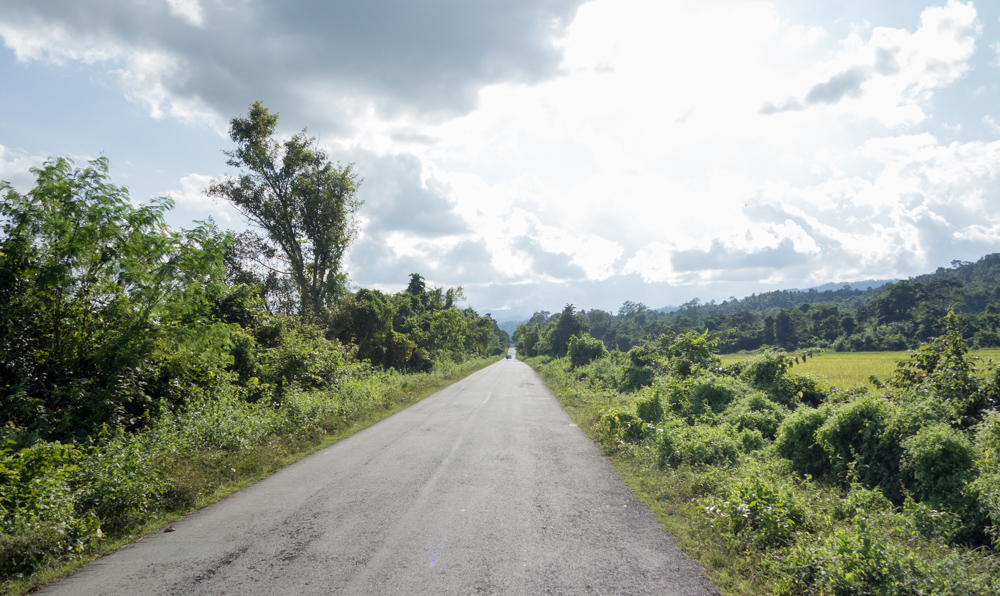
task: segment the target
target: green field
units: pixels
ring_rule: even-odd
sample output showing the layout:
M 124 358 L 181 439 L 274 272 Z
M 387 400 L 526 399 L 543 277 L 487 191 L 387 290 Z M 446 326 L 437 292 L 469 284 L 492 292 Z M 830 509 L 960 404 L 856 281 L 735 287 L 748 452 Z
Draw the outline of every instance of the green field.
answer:
M 795 364 L 793 372 L 811 375 L 823 378 L 833 386 L 842 387 L 849 387 L 868 384 L 869 377 L 873 375 L 883 380 L 888 378 L 899 362 L 907 360 L 911 354 L 907 351 L 894 351 L 892 352 L 826 352 L 816 353 L 804 363 Z M 975 350 L 971 352 L 982 359 L 984 363 L 991 359 L 1000 361 L 1000 349 Z M 752 355 L 740 354 L 720 355 L 724 366 L 752 357 Z

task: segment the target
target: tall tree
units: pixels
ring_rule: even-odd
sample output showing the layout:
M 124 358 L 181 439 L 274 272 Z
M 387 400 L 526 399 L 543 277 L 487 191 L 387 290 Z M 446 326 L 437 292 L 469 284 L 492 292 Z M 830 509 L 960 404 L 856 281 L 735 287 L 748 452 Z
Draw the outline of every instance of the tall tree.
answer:
M 311 319 L 323 313 L 344 287 L 344 277 L 340 270 L 344 254 L 356 234 L 354 215 L 362 204 L 356 194 L 361 181 L 353 171 L 352 165 L 333 164 L 305 130 L 282 143 L 274 137 L 279 115 L 270 113 L 259 101 L 250 106 L 247 118 L 236 117 L 231 120 L 230 137 L 236 145 L 235 149 L 226 152 L 228 165 L 238 169 L 238 174 L 214 180 L 208 190 L 208 195 L 229 200 L 250 223 L 264 230 L 269 240 L 283 257 L 287 272 L 298 288 L 301 314 Z

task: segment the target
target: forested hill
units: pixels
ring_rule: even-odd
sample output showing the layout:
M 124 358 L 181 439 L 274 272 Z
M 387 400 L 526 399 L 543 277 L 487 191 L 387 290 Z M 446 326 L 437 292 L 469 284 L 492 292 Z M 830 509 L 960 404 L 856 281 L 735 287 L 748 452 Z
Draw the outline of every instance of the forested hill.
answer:
M 577 312 L 570 306 L 560 314 L 538 313 L 518 330 L 519 348 L 525 338 L 533 349 L 548 350 L 549 343 L 541 342 L 536 349 L 530 338 L 541 340 L 554 333 L 560 319 L 568 314 L 578 318 L 580 328 L 585 328 L 609 350 L 627 351 L 644 340 L 665 333 L 695 330 L 726 336 L 722 351 L 732 352 L 770 347 L 792 350 L 816 347 L 847 351 L 896 350 L 908 349 L 943 332 L 941 320 L 950 309 L 961 316 L 963 335 L 976 347 L 1000 346 L 1000 254 L 989 254 L 974 262 L 953 261 L 951 268 L 940 268 L 935 272 L 877 287 L 857 289 L 846 286 L 835 290 L 784 290 L 753 294 L 747 298 L 705 303 L 695 299 L 669 312 L 651 310 L 641 303 L 626 302 L 615 315 L 599 309 Z M 558 342 L 564 352 L 566 343 Z
M 951 268 L 938 268 L 935 272 L 875 288 L 860 290 L 847 288 L 823 292 L 771 292 L 719 304 L 690 305 L 674 313 L 670 322 L 716 332 L 734 328 L 727 350 L 755 349 L 767 345 L 796 349 L 806 347 L 825 347 L 841 350 L 879 350 L 912 348 L 921 342 L 942 332 L 940 319 L 951 309 L 962 316 L 964 335 L 976 345 L 984 347 L 1000 345 L 997 323 L 1000 312 L 1000 254 L 989 254 L 974 262 L 953 261 Z

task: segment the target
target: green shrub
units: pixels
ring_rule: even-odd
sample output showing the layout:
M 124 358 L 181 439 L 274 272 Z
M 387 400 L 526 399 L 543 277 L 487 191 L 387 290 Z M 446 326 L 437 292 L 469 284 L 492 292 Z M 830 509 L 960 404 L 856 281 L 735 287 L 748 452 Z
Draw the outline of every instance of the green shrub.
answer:
M 748 478 L 735 482 L 723 496 L 704 499 L 701 504 L 710 519 L 710 524 L 730 545 L 738 550 L 763 549 L 781 546 L 789 543 L 806 518 L 805 507 L 788 487 L 776 485 L 754 473 Z
M 720 413 L 726 409 L 734 400 L 751 392 L 750 387 L 745 383 L 729 377 L 714 375 L 702 375 L 692 380 L 685 400 L 679 404 L 680 408 L 677 413 L 686 416 L 697 416 L 709 412 Z
M 924 571 L 913 557 L 894 550 L 891 542 L 884 541 L 879 533 L 871 530 L 864 518 L 859 518 L 850 528 L 839 528 L 830 536 L 793 546 L 779 565 L 784 575 L 778 590 L 779 594 L 875 594 L 882 595 L 919 593 L 900 590 L 904 585 L 919 582 L 923 579 Z
M 871 488 L 852 482 L 844 498 L 836 500 L 833 512 L 836 518 L 842 520 L 849 520 L 860 516 L 869 519 L 874 519 L 892 512 L 894 507 L 879 488 Z
M 598 422 L 601 434 L 609 440 L 633 443 L 641 441 L 647 432 L 646 423 L 630 411 L 624 409 L 616 408 L 602 414 Z
M 115 532 L 143 522 L 159 503 L 161 497 L 167 488 L 155 461 L 158 451 L 157 447 L 146 442 L 144 435 L 126 435 L 120 431 L 116 436 L 100 445 L 93 446 L 83 458 L 77 482 L 82 486 L 76 503 L 78 511 L 93 511 L 99 518 L 104 529 Z
M 92 513 L 77 511 L 74 507 L 73 475 L 78 471 L 77 460 L 81 453 L 75 448 L 57 443 L 42 442 L 14 453 L 7 449 L 0 451 L 0 577 L 29 574 L 52 559 L 75 555 L 83 551 L 89 542 L 100 535 L 99 522 Z
M 743 363 L 740 367 L 739 378 L 757 389 L 765 391 L 773 391 L 776 385 L 784 376 L 788 367 L 788 361 L 785 355 L 770 352 L 766 352 Z
M 780 385 L 782 389 L 777 396 L 781 402 L 787 405 L 794 402 L 799 402 L 812 407 L 818 407 L 827 400 L 830 389 L 825 383 L 813 377 L 806 375 L 787 373 Z
M 816 409 L 804 406 L 797 409 L 791 413 L 783 420 L 776 433 L 775 444 L 779 455 L 791 461 L 793 469 L 800 474 L 821 477 L 831 470 L 829 454 L 816 441 L 816 432 L 824 423 L 828 416 L 828 409 Z
M 983 467 L 1000 472 L 1000 411 L 991 411 L 975 429 L 975 447 Z
M 894 414 L 893 406 L 880 395 L 865 394 L 848 403 L 832 409 L 827 419 L 816 432 L 816 441 L 827 453 L 831 460 L 833 471 L 842 481 L 847 482 L 851 476 L 868 487 L 878 487 L 895 503 L 902 503 L 902 493 L 899 478 L 899 463 L 903 452 L 897 437 L 887 431 Z
M 908 542 L 890 540 L 884 531 L 874 527 L 863 517 L 858 516 L 849 526 L 835 528 L 833 532 L 809 541 L 794 543 L 775 565 L 779 580 L 775 593 L 781 596 L 802 595 L 841 595 L 914 596 L 920 595 L 963 596 L 997 593 L 1000 584 L 995 574 L 981 571 L 984 565 L 974 559 L 980 555 L 955 549 L 943 549 L 937 555 L 918 550 Z M 978 566 L 980 573 L 969 573 Z
M 970 507 L 966 493 L 967 486 L 974 478 L 975 457 L 972 444 L 965 435 L 945 424 L 938 424 L 922 429 L 919 433 L 903 442 L 904 453 L 901 464 L 901 470 L 911 473 L 914 480 L 913 489 L 918 499 L 929 504 L 936 509 L 943 509 L 961 514 Z
M 607 354 L 607 350 L 603 342 L 585 333 L 581 336 L 572 336 L 569 340 L 567 351 L 569 357 L 573 368 L 583 366 L 593 361 L 603 357 Z
M 763 393 L 758 391 L 737 399 L 725 409 L 722 418 L 740 430 L 748 429 L 757 430 L 768 440 L 773 440 L 780 425 L 786 414 L 786 410 L 766 397 Z
M 744 453 L 751 453 L 763 449 L 767 442 L 760 430 L 753 429 L 744 429 L 739 433 L 739 437 Z
M 656 424 L 663 418 L 664 410 L 660 398 L 659 390 L 657 388 L 648 399 L 640 401 L 637 405 L 637 411 L 639 419 L 651 424 Z
M 625 378 L 621 388 L 626 392 L 632 392 L 652 384 L 655 378 L 656 374 L 655 370 L 648 366 L 639 366 L 633 365 L 626 369 Z
M 742 450 L 742 442 L 740 436 L 732 426 L 724 423 L 715 426 L 703 425 L 688 426 L 680 425 L 664 428 L 663 432 L 658 433 L 657 446 L 657 458 L 660 467 L 675 467 L 679 465 L 722 465 L 736 462 Z

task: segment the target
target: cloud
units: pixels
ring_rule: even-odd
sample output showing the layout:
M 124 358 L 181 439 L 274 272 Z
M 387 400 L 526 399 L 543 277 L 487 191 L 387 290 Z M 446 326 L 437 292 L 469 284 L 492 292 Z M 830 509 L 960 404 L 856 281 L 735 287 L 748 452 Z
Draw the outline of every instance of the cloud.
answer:
M 573 263 L 572 255 L 560 252 L 551 252 L 543 248 L 541 242 L 527 237 L 523 237 L 514 242 L 514 248 L 528 256 L 532 264 L 532 271 L 541 278 L 554 281 L 578 280 L 587 279 L 583 269 Z
M 862 70 L 856 67 L 845 72 L 835 75 L 825 82 L 816 85 L 806 94 L 805 103 L 809 105 L 822 103 L 827 104 L 837 103 L 845 97 L 857 97 L 861 95 L 861 85 L 869 76 Z
M 876 73 L 885 76 L 891 76 L 897 74 L 901 71 L 901 67 L 896 57 L 899 52 L 899 48 L 895 48 L 889 49 L 880 47 L 875 50 L 875 60 L 874 69 Z
M 793 97 L 788 97 L 782 105 L 777 105 L 771 102 L 766 102 L 764 106 L 760 109 L 759 113 L 765 115 L 770 115 L 782 112 L 795 111 L 799 111 L 803 110 L 805 106 L 797 99 Z
M 455 204 L 446 185 L 425 174 L 421 160 L 412 155 L 404 154 L 379 156 L 369 152 L 355 152 L 356 169 L 364 174 L 360 195 L 365 202 L 361 213 L 365 221 L 365 229 L 372 233 L 382 235 L 401 231 L 420 238 L 438 238 L 459 235 L 469 232 L 468 225 L 454 212 Z
M 784 102 L 765 101 L 757 113 L 768 115 L 798 111 L 814 106 L 841 104 L 847 98 L 858 99 L 865 95 L 866 101 L 856 101 L 841 110 L 863 118 L 871 118 L 891 127 L 915 125 L 926 119 L 924 108 L 929 102 L 934 91 L 952 84 L 968 73 L 976 42 L 982 31 L 974 4 L 949 0 L 945 6 L 931 6 L 921 13 L 919 27 L 912 33 L 903 29 L 880 27 L 871 28 L 867 40 L 862 37 L 868 26 L 859 29 L 842 41 L 838 52 L 822 63 L 810 65 L 797 76 L 790 77 L 785 84 L 809 80 L 809 88 L 802 99 L 793 91 Z
M 560 36 L 583 0 L 486 0 L 474 3 L 455 0 L 419 4 L 408 0 L 377 0 L 351 3 L 314 0 L 291 0 L 282 3 L 173 0 L 162 2 L 52 0 L 28 3 L 6 2 L 0 14 L 0 35 L 21 61 L 102 63 L 119 70 L 122 85 L 130 96 L 147 105 L 154 118 L 166 114 L 183 120 L 224 119 L 258 99 L 299 119 L 349 131 L 357 120 L 373 113 L 386 120 L 407 115 L 423 118 L 451 117 L 474 109 L 481 87 L 502 82 L 534 83 L 556 75 L 562 55 L 553 42 Z
M 172 13 L 195 27 L 204 28 L 204 11 L 199 0 L 167 0 L 169 6 Z
M 34 167 L 40 167 L 45 159 L 41 156 L 26 155 L 22 152 L 12 150 L 0 145 L 0 181 L 8 182 L 18 193 L 26 193 L 34 186 L 35 177 L 29 170 Z
M 243 228 L 242 217 L 237 210 L 224 200 L 208 197 L 205 192 L 214 177 L 200 174 L 189 174 L 180 179 L 180 189 L 169 190 L 165 194 L 175 202 L 175 212 L 167 214 L 168 221 L 178 219 L 177 211 L 183 212 L 183 217 L 200 220 L 212 217 L 222 228 Z

